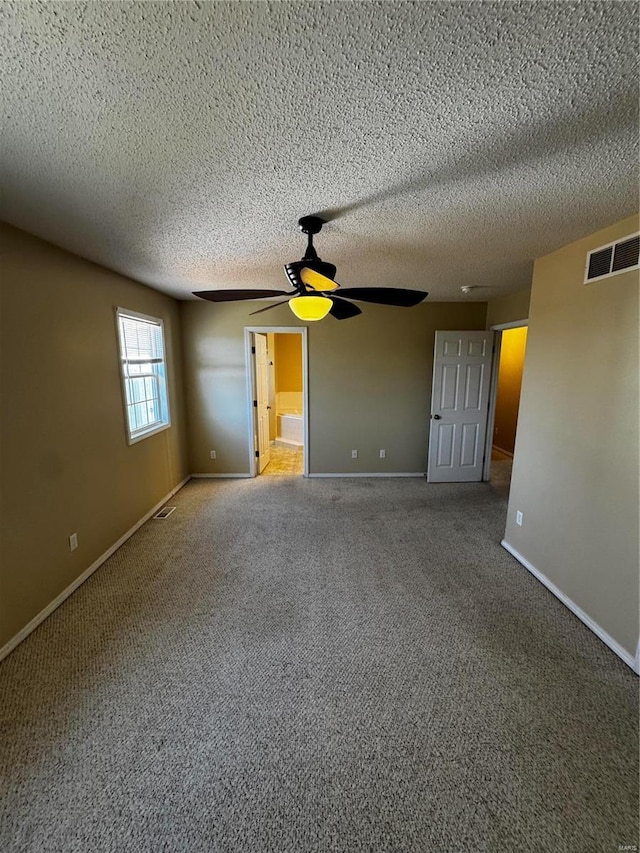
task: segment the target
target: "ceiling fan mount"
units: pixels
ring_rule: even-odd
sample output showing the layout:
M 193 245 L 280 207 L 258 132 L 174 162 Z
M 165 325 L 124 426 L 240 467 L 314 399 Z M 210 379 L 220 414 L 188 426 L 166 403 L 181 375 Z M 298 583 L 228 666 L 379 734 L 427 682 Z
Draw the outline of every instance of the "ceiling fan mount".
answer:
M 303 260 L 285 264 L 285 272 L 293 287 L 302 295 L 308 294 L 309 289 L 306 283 L 301 279 L 301 271 L 306 268 L 311 269 L 328 279 L 333 280 L 336 274 L 336 267 L 329 263 L 323 262 L 319 257 L 313 243 L 313 236 L 319 233 L 325 223 L 323 219 L 314 215 L 310 215 L 298 219 L 298 225 L 301 231 L 309 236 Z M 317 288 L 312 287 L 311 292 L 315 292 Z
M 326 221 L 317 215 L 307 215 L 298 220 L 299 229 L 308 236 L 306 251 L 301 260 L 285 264 L 284 271 L 294 291 L 260 290 L 219 290 L 195 292 L 194 295 L 209 301 L 220 302 L 286 296 L 293 313 L 302 320 L 313 321 L 321 319 L 329 313 L 337 319 L 346 319 L 362 313 L 360 308 L 347 299 L 401 307 L 412 307 L 422 301 L 428 294 L 423 291 L 395 288 L 342 288 L 335 280 L 336 266 L 320 259 L 313 245 L 313 236 L 321 231 Z M 277 302 L 252 313 L 257 314 L 283 303 Z
M 314 235 L 320 232 L 325 222 L 321 217 L 313 215 L 310 215 L 299 218 L 298 223 L 299 227 L 302 232 L 309 235 Z
M 301 231 L 309 236 L 304 256 L 300 261 L 291 262 L 284 265 L 285 272 L 291 284 L 299 295 L 317 294 L 318 288 L 303 281 L 302 270 L 309 269 L 328 279 L 321 285 L 327 285 L 322 289 L 336 289 L 334 279 L 336 272 L 336 267 L 329 263 L 323 262 L 319 257 L 313 243 L 313 236 L 321 231 L 324 221 L 319 216 L 307 216 L 299 219 L 298 224 Z

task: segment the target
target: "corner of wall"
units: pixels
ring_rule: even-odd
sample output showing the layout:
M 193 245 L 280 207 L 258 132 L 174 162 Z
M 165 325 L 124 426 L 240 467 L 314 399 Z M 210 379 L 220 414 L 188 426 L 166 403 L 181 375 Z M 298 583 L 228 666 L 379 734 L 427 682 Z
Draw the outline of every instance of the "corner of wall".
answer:
M 500 296 L 490 299 L 487 305 L 486 328 L 488 329 L 494 326 L 515 322 L 528 319 L 529 313 L 529 306 L 531 294 L 531 285 L 528 288 Z

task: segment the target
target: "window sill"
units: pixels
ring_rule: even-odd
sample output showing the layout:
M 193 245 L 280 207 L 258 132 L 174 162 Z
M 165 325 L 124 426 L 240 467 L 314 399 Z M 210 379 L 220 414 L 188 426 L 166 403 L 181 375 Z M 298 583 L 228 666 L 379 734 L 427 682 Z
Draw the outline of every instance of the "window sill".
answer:
M 152 436 L 168 429 L 172 425 L 170 423 L 165 423 L 134 436 L 128 435 L 127 440 L 128 445 L 132 445 Z

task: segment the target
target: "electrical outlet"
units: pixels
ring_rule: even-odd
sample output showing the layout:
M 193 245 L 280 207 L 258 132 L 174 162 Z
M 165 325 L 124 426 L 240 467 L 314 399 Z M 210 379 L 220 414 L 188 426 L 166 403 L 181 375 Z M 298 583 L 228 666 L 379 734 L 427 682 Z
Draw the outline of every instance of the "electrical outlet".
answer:
M 386 458 L 386 450 L 384 449 L 380 449 L 379 454 L 379 458 L 384 459 Z
M 354 459 L 358 458 L 358 450 L 356 449 L 352 449 L 351 454 L 351 458 Z
M 75 551 L 78 547 L 78 537 L 77 533 L 73 533 L 73 534 L 69 536 L 69 545 L 70 551 Z
M 216 459 L 216 452 L 215 450 L 211 450 L 210 453 L 210 458 L 212 459 Z
M 518 526 L 522 526 L 523 520 L 523 513 L 520 511 L 516 511 L 516 523 Z

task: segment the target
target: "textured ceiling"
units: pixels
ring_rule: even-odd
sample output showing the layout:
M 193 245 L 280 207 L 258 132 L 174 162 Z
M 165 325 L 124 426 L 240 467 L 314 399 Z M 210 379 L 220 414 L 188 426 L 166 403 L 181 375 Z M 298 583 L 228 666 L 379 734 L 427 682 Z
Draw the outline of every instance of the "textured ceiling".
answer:
M 315 240 L 320 257 L 338 266 L 338 281 L 349 286 L 399 286 L 430 290 L 432 300 L 486 298 L 529 286 L 532 259 L 632 213 L 638 206 L 638 4 L 629 2 L 462 2 L 395 2 L 97 2 L 2 2 L 2 188 L 0 217 L 25 230 L 179 298 L 189 298 L 192 290 L 226 287 L 286 287 L 281 264 L 302 257 L 305 241 L 295 226 L 300 215 L 331 210 L 335 216 Z M 480 286 L 470 297 L 460 294 L 461 285 Z

